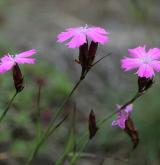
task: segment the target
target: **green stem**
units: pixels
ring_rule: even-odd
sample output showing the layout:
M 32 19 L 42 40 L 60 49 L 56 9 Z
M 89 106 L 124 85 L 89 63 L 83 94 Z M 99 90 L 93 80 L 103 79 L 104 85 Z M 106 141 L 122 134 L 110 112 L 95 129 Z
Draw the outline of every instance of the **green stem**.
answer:
M 11 99 L 6 108 L 3 112 L 1 116 L 0 117 L 0 124 L 1 122 L 7 113 L 10 108 L 11 105 L 18 93 L 19 92 L 16 92 Z
M 43 86 L 39 85 L 38 87 L 37 100 L 37 122 L 36 120 L 37 124 L 37 141 L 38 143 L 41 133 L 41 129 L 40 116 L 40 106 L 41 92 L 41 87 Z
M 40 139 L 33 152 L 27 163 L 29 165 L 35 157 L 37 154 L 40 148 L 45 141 L 47 139 L 48 139 L 49 136 L 54 132 L 55 128 L 56 128 L 58 127 L 53 127 L 54 124 L 56 120 L 59 116 L 63 110 L 63 109 L 65 105 L 68 101 L 74 92 L 82 81 L 84 79 L 80 79 L 73 88 L 69 94 L 61 105 L 59 109 L 56 113 L 55 116 L 51 121 L 47 129 L 44 133 L 41 139 Z
M 73 153 L 73 155 L 70 161 L 70 165 L 74 165 L 79 157 L 79 153 L 78 155 L 75 151 L 75 153 Z M 81 145 L 79 152 L 82 152 L 88 144 L 90 140 L 88 139 L 89 140 L 85 141 L 83 145 Z
M 111 55 L 113 53 L 108 53 L 108 54 L 102 57 L 94 63 L 92 64 L 92 68 L 93 67 L 97 64 L 102 60 L 107 57 Z
M 60 165 L 64 164 L 67 157 L 68 157 L 68 153 L 72 151 L 74 152 L 75 146 L 75 126 L 76 114 L 75 116 L 76 111 L 76 107 L 74 107 L 72 114 L 70 116 L 70 123 L 67 140 L 66 145 L 64 148 L 64 152 L 62 153 L 60 157 L 55 163 L 55 165 Z

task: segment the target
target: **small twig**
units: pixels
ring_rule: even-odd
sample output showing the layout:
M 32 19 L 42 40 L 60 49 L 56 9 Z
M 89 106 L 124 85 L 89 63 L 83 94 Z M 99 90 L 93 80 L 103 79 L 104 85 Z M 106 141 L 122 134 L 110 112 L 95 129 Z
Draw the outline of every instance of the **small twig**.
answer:
M 61 125 L 69 116 L 69 114 L 68 114 L 64 116 L 60 122 L 56 125 L 55 126 L 51 131 L 50 131 L 48 136 L 52 135 L 52 134 L 57 128 L 61 126 Z

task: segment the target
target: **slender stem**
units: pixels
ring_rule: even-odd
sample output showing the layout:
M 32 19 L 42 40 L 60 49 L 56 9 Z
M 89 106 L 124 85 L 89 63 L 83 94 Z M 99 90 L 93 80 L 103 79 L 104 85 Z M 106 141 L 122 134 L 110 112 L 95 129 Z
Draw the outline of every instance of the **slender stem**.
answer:
M 60 165 L 64 164 L 67 157 L 68 157 L 68 153 L 72 151 L 73 152 L 74 152 L 75 140 L 75 117 L 76 119 L 75 115 L 76 111 L 76 107 L 75 105 L 72 113 L 70 116 L 70 122 L 69 126 L 70 125 L 68 129 L 67 141 L 65 145 L 64 150 L 62 154 L 59 155 L 61 155 L 59 159 L 55 162 L 55 165 Z
M 37 122 L 36 120 L 37 126 L 37 140 L 38 142 L 41 134 L 41 129 L 40 116 L 40 111 L 41 111 L 40 107 L 41 93 L 42 85 L 38 85 L 37 99 L 37 120 L 36 118 Z
M 79 158 L 79 153 L 78 155 L 75 151 L 75 153 L 73 153 L 73 155 L 70 161 L 70 165 L 74 165 L 75 164 L 77 159 Z M 86 140 L 83 145 L 81 145 L 79 152 L 82 152 L 88 144 L 89 142 L 89 138 L 86 143 Z
M 53 132 L 60 126 L 61 126 L 61 125 L 69 116 L 69 115 L 68 113 L 65 117 L 64 115 L 64 119 L 63 117 L 62 119 L 56 126 L 52 128 L 48 135 L 49 138 L 50 134 L 51 136 Z
M 129 101 L 120 108 L 120 110 L 122 110 L 128 106 L 128 105 L 132 103 L 137 99 L 145 93 L 136 92 L 138 93 Z
M 102 60 L 112 54 L 110 53 L 108 53 L 108 54 L 102 57 L 94 63 L 93 62 L 92 67 L 94 66 Z
M 38 116 L 40 119 L 40 105 L 41 93 L 42 85 L 38 85 L 37 99 L 37 110 Z
M 1 122 L 7 113 L 10 108 L 11 105 L 18 93 L 17 91 L 13 96 L 5 109 L 0 117 L 0 124 Z
M 31 158 L 30 158 L 26 164 L 26 165 L 30 164 L 35 157 L 43 143 L 45 142 L 46 138 L 50 135 L 64 122 L 68 117 L 68 115 L 66 115 L 56 126 L 52 129 L 48 135 L 42 137 L 36 147 L 33 153 Z
M 40 139 L 33 152 L 27 163 L 28 164 L 30 164 L 37 154 L 40 148 L 45 141 L 47 139 L 48 139 L 49 136 L 54 132 L 55 128 L 55 126 L 52 130 L 52 128 L 56 120 L 63 110 L 63 109 L 65 105 L 72 95 L 82 81 L 84 79 L 80 79 L 73 88 L 69 94 L 61 105 L 59 109 L 55 115 L 55 116 L 51 121 L 47 129 L 44 133 L 41 139 Z M 60 126 L 62 124 L 61 122 Z

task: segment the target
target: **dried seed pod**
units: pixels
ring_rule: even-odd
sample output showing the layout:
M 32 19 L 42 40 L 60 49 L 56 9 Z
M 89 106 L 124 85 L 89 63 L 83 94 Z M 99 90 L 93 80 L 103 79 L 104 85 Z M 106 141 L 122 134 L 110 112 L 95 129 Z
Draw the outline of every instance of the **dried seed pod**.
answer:
M 96 123 L 96 118 L 94 113 L 92 109 L 89 115 L 89 138 L 92 139 L 95 135 L 98 129 Z
M 15 64 L 12 70 L 13 72 L 13 77 L 14 83 L 17 93 L 22 91 L 24 87 L 24 82 L 22 74 L 20 69 L 17 63 L 16 66 Z
M 145 92 L 147 90 L 152 86 L 153 82 L 153 78 L 139 77 L 138 78 L 138 89 L 139 93 Z
M 126 120 L 125 124 L 125 128 L 124 131 L 129 135 L 132 141 L 133 145 L 133 149 L 135 149 L 137 146 L 139 142 L 139 137 L 138 132 L 131 118 L 130 117 Z

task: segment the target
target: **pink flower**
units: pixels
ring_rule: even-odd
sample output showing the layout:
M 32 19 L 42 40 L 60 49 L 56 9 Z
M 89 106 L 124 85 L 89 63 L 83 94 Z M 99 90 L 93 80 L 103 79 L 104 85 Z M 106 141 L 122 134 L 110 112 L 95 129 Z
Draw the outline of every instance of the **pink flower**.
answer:
M 87 43 L 87 39 L 89 38 L 95 42 L 103 44 L 107 42 L 108 42 L 109 39 L 107 35 L 109 34 L 105 29 L 98 27 L 90 27 L 90 28 L 86 25 L 85 27 L 69 28 L 64 32 L 62 32 L 57 36 L 58 42 L 62 42 L 66 41 L 70 39 L 70 40 L 67 44 L 68 47 L 71 48 L 75 48 L 79 47 L 85 43 Z
M 146 46 L 140 47 L 139 47 L 132 49 L 127 50 L 132 58 L 125 57 L 125 58 L 121 60 L 121 67 L 127 71 L 134 69 L 138 69 L 139 70 L 135 73 L 140 77 L 152 78 L 155 74 L 154 72 L 160 72 L 160 49 L 158 48 L 153 48 L 146 52 L 145 47 Z
M 128 118 L 130 115 L 132 111 L 133 107 L 133 105 L 132 104 L 128 105 L 125 109 L 120 110 L 121 106 L 119 105 L 117 105 L 117 110 L 120 112 L 117 112 L 117 117 L 118 115 L 117 119 L 112 122 L 112 126 L 118 126 L 122 129 L 126 128 L 125 127 L 125 123 Z
M 27 63 L 29 64 L 33 64 L 35 63 L 35 59 L 33 58 L 27 58 L 35 54 L 36 52 L 36 50 L 34 49 L 31 50 L 27 51 L 14 55 L 16 56 L 12 55 L 8 54 L 9 55 L 4 55 L 0 60 L 0 74 L 4 73 L 9 70 L 13 68 L 13 66 L 15 66 L 17 64 L 23 64 Z

